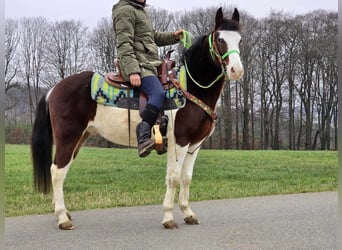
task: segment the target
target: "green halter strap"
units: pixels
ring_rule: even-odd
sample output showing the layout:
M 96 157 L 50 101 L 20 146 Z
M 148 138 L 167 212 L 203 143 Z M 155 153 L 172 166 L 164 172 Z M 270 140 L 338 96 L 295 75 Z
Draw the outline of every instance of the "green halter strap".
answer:
M 233 50 L 230 50 L 223 54 L 221 58 L 223 59 L 221 60 L 223 60 L 230 55 L 235 53 L 240 54 L 240 51 L 236 49 L 231 49 Z

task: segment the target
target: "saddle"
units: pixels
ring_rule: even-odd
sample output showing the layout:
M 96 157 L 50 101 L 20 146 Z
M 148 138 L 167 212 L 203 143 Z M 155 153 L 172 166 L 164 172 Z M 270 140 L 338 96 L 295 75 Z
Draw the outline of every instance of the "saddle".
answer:
M 177 78 L 176 73 L 174 69 L 175 65 L 175 61 L 170 59 L 173 50 L 167 51 L 167 53 L 161 64 L 158 68 L 158 78 L 162 85 L 165 91 L 175 87 L 173 83 Z M 118 61 L 118 59 L 115 59 L 114 62 L 117 70 L 114 72 L 109 72 L 104 75 L 105 81 L 109 84 L 117 88 L 124 89 L 131 89 L 130 82 L 124 80 Z M 147 103 L 147 96 L 141 91 L 139 91 L 139 103 L 132 105 L 139 106 L 140 113 L 143 111 Z M 162 110 L 173 109 L 178 108 L 171 102 L 166 99 L 163 105 Z M 127 108 L 135 100 L 131 100 L 129 105 L 128 101 L 124 108 L 127 104 Z
M 130 83 L 124 80 L 121 71 L 118 61 L 118 59 L 113 60 L 117 70 L 118 71 L 113 72 L 109 72 L 104 75 L 105 80 L 111 85 L 118 88 L 123 89 L 131 88 L 130 87 Z
M 171 60 L 170 57 L 173 50 L 167 52 L 167 54 L 158 68 L 158 77 L 164 89 L 167 90 L 174 86 L 170 83 L 172 83 L 172 81 L 176 79 L 176 73 L 174 69 L 175 65 L 175 61 Z M 130 88 L 130 83 L 127 81 L 125 81 L 122 75 L 120 67 L 118 61 L 119 60 L 115 58 L 114 63 L 117 69 L 117 71 L 113 72 L 109 72 L 105 74 L 105 80 L 111 85 L 118 88 L 124 88 L 122 89 Z
M 130 84 L 124 80 L 121 73 L 119 72 L 109 72 L 105 74 L 104 77 L 106 81 L 107 82 L 111 85 L 118 88 L 123 89 L 125 89 L 130 88 Z

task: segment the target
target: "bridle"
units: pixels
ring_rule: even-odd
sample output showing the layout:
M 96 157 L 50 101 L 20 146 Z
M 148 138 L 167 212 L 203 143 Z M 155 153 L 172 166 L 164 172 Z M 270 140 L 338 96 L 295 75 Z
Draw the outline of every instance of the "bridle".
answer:
M 217 43 L 215 37 L 215 31 L 211 33 L 210 34 L 208 38 L 209 46 L 209 52 L 214 62 L 216 57 L 221 67 L 221 72 L 211 83 L 207 85 L 203 85 L 197 82 L 191 75 L 187 65 L 186 59 L 184 57 L 184 65 L 187 73 L 190 78 L 198 87 L 206 89 L 212 87 L 217 81 L 223 77 L 225 77 L 225 79 L 229 79 L 225 69 L 227 64 L 226 59 L 230 57 L 228 56 L 235 53 L 240 55 L 240 51 L 237 49 L 227 50 L 222 56 L 219 52 Z

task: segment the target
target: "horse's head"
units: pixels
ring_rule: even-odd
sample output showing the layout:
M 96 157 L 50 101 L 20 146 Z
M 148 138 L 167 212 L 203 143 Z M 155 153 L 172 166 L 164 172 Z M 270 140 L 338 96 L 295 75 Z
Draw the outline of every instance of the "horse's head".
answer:
M 210 39 L 208 40 L 212 43 L 211 47 L 212 47 L 211 51 L 212 55 L 216 56 L 219 62 L 225 66 L 228 77 L 231 80 L 239 80 L 243 75 L 244 71 L 242 63 L 241 63 L 239 46 L 241 41 L 241 36 L 240 32 L 241 28 L 239 21 L 239 13 L 237 9 L 235 9 L 231 19 L 225 19 L 222 12 L 222 8 L 218 8 L 215 19 L 215 31 L 211 35 Z

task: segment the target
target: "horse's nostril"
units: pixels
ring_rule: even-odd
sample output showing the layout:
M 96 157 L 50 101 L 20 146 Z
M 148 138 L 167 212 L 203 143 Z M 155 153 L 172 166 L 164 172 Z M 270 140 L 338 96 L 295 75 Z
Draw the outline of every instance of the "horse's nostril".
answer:
M 234 67 L 231 68 L 231 73 L 235 73 Z

